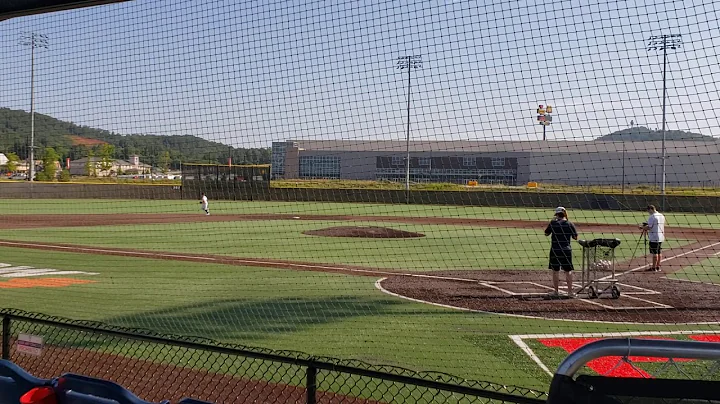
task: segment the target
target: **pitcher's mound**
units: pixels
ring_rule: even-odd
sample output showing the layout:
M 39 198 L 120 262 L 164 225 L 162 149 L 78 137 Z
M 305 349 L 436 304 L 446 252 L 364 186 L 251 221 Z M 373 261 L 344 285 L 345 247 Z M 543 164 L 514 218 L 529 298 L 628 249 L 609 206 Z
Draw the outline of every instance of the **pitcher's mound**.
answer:
M 303 234 L 316 236 L 337 237 L 348 237 L 371 238 L 409 238 L 424 237 L 425 235 L 420 233 L 410 232 L 383 227 L 367 226 L 369 227 L 349 226 L 341 226 L 322 229 L 305 231 Z

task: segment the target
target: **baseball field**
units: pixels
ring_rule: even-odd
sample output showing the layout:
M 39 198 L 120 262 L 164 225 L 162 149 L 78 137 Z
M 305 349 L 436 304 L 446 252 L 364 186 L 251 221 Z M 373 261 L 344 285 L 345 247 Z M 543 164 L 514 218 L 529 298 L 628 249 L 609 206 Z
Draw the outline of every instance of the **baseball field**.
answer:
M 607 335 L 646 335 L 680 339 L 715 338 L 720 318 L 720 236 L 718 215 L 667 214 L 668 240 L 664 245 L 663 272 L 646 273 L 646 245 L 637 225 L 647 219 L 644 212 L 568 210 L 583 239 L 618 238 L 622 243 L 615 250 L 616 275 L 621 292 L 620 299 L 545 299 L 552 283 L 546 260 L 550 241 L 542 234 L 553 210 L 478 207 L 268 202 L 211 201 L 209 217 L 204 214 L 196 201 L 120 200 L 0 200 L 0 290 L 0 306 L 75 319 L 86 319 L 174 334 L 206 337 L 225 342 L 398 366 L 420 371 L 440 371 L 465 378 L 546 390 L 553 370 L 578 342 Z M 582 249 L 575 243 L 574 258 L 579 270 L 582 262 Z

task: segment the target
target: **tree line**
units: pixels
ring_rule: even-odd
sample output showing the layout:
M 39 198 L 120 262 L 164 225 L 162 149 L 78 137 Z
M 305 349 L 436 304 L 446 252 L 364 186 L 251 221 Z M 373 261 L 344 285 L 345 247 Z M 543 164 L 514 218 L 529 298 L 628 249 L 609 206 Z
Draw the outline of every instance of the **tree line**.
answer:
M 49 116 L 35 113 L 35 139 L 36 153 L 41 160 L 47 148 L 52 148 L 62 162 L 67 158 L 75 160 L 85 157 L 98 156 L 112 152 L 112 158 L 127 160 L 133 155 L 138 155 L 143 163 L 157 167 L 166 166 L 170 169 L 178 169 L 181 163 L 210 163 L 227 164 L 228 158 L 232 158 L 233 164 L 270 164 L 271 148 L 235 148 L 195 136 L 185 135 L 174 136 L 134 134 L 124 135 L 59 120 Z M 29 158 L 30 131 L 30 112 L 0 108 L 0 153 L 13 153 L 23 160 Z M 89 139 L 101 142 L 87 141 Z M 107 145 L 113 146 L 108 150 Z

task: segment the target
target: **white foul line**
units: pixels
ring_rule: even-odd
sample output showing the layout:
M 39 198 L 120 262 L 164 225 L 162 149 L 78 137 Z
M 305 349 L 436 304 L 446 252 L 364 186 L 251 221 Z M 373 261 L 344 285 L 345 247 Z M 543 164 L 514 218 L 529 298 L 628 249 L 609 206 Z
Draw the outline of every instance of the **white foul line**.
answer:
M 702 247 L 694 249 L 690 251 L 673 256 L 666 258 L 662 259 L 661 262 L 662 263 L 672 260 L 709 248 L 713 247 L 720 244 L 720 242 L 715 242 L 715 243 Z M 631 269 L 616 275 L 618 277 L 629 273 L 637 271 L 641 269 L 646 268 L 646 265 L 643 265 L 636 268 Z M 612 278 L 614 275 L 609 275 L 599 279 L 600 281 Z

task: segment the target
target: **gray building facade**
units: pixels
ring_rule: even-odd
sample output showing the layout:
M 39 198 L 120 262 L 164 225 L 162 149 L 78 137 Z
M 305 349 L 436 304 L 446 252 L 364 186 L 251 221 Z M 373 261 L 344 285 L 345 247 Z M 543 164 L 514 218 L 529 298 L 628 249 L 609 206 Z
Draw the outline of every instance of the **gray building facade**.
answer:
M 571 185 L 619 185 L 623 183 L 630 185 L 658 185 L 662 180 L 662 142 L 540 141 L 498 142 L 480 141 L 450 141 L 430 142 L 416 141 L 410 143 L 410 176 L 412 182 L 440 182 L 465 183 L 473 181 L 511 185 L 522 185 L 532 181 Z M 272 176 L 277 179 L 342 179 L 403 181 L 405 177 L 406 144 L 402 141 L 295 140 L 273 143 Z M 666 183 L 670 186 L 707 186 L 720 184 L 720 142 L 696 141 L 666 141 Z

